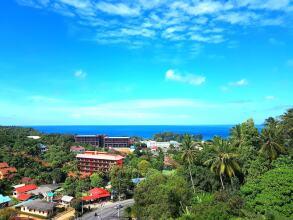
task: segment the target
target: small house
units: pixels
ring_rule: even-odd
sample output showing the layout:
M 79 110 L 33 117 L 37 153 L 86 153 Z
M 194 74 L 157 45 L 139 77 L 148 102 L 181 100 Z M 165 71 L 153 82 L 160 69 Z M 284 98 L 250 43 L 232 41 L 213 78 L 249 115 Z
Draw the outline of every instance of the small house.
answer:
M 74 198 L 75 197 L 65 195 L 65 197 L 64 195 L 61 199 L 61 204 L 62 204 L 67 207 L 68 206 L 70 206 L 72 201 Z
M 21 211 L 27 213 L 27 214 L 31 214 L 41 216 L 46 218 L 51 217 L 54 215 L 56 204 L 38 199 L 30 202 L 26 203 L 21 206 Z
M 7 196 L 2 196 L 4 195 L 0 194 L 0 208 L 8 207 L 10 205 L 11 199 L 11 198 Z

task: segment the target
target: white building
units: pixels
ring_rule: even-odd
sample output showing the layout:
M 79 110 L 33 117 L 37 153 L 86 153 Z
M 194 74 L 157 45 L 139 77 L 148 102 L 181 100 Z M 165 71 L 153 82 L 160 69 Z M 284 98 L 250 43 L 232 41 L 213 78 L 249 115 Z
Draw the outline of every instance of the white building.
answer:
M 37 140 L 41 138 L 40 136 L 27 136 L 27 138 Z
M 143 143 L 147 145 L 147 147 L 153 150 L 157 150 L 155 149 L 159 148 L 163 150 L 163 152 L 167 152 L 167 151 L 170 147 L 170 145 L 173 145 L 176 149 L 180 147 L 179 146 L 180 144 L 176 141 L 163 142 L 159 142 L 151 140 L 146 140 L 148 141 L 141 141 L 141 143 Z

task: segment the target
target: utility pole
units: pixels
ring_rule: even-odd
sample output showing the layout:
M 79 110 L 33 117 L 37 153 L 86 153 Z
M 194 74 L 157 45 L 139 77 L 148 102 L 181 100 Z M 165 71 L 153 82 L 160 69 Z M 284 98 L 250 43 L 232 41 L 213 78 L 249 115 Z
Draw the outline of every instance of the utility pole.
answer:
M 119 171 L 119 176 L 118 177 L 119 181 L 119 185 L 118 198 L 118 219 L 120 219 L 120 198 L 121 194 L 120 196 L 121 188 L 121 178 L 120 174 L 121 174 Z

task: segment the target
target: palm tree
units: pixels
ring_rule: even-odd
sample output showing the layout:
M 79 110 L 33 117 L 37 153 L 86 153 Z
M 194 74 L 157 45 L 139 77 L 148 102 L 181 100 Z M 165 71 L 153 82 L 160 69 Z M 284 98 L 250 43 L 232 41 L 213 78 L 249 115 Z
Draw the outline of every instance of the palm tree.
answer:
M 196 155 L 196 150 L 197 152 L 196 146 L 190 135 L 184 135 L 181 147 L 182 152 L 182 156 L 181 156 L 183 161 L 188 163 L 188 166 L 190 178 L 192 185 L 193 191 L 195 194 L 195 188 L 193 178 L 191 171 L 191 167 L 195 159 Z
M 260 151 L 260 153 L 264 154 L 265 155 L 271 160 L 272 160 L 276 159 L 279 154 L 287 152 L 282 142 L 282 131 L 281 126 L 280 126 L 274 122 L 274 123 L 269 124 L 263 129 L 261 134 L 262 144 Z
M 244 136 L 242 130 L 242 128 L 240 124 L 237 125 L 231 129 L 231 139 L 234 145 L 234 146 L 239 147 L 241 147 L 244 142 Z
M 234 150 L 228 142 L 218 137 L 215 137 L 213 141 L 212 147 L 213 149 L 213 154 L 211 158 L 204 163 L 204 164 L 208 165 L 213 172 L 220 177 L 220 178 L 221 183 L 223 191 L 225 189 L 223 180 L 223 176 L 228 176 L 232 182 L 232 177 L 234 177 L 236 172 L 240 172 L 240 167 L 236 159 L 239 155 L 234 153 Z

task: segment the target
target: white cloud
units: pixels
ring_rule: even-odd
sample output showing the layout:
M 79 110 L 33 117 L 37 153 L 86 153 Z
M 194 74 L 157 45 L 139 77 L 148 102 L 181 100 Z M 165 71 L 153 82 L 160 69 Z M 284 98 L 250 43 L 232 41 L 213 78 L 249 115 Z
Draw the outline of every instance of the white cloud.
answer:
M 146 28 L 140 29 L 132 29 L 122 28 L 121 31 L 122 34 L 125 34 L 131 36 L 136 36 L 151 37 L 155 35 L 155 32 Z
M 183 74 L 175 72 L 173 69 L 170 69 L 166 72 L 165 77 L 168 80 L 179 81 L 177 82 L 187 83 L 193 85 L 198 85 L 196 86 L 203 84 L 206 80 L 207 79 L 203 76 L 201 76 L 190 74 Z
M 87 73 L 80 69 L 81 70 L 78 70 L 74 72 L 74 76 L 77 78 L 83 79 L 86 78 L 87 74 Z
M 241 79 L 241 80 L 233 82 L 230 82 L 229 85 L 232 86 L 244 86 L 248 85 L 248 81 L 245 79 Z
M 58 0 L 61 2 L 76 8 L 82 9 L 86 9 L 87 8 L 92 7 L 91 1 L 87 0 L 81 0 L 83 1 L 79 0 Z
M 140 8 L 132 8 L 125 4 L 121 3 L 113 4 L 105 2 L 99 2 L 96 4 L 96 8 L 100 10 L 109 14 L 124 16 L 138 16 L 140 13 Z
M 270 101 L 275 99 L 277 97 L 270 95 L 266 96 L 265 95 L 265 100 L 266 100 Z
M 196 15 L 211 14 L 221 11 L 229 10 L 233 8 L 233 5 L 229 3 L 223 3 L 215 1 L 199 1 L 192 5 L 189 4 L 183 1 L 179 2 L 179 0 L 171 5 L 171 7 L 176 9 L 180 9 L 192 15 Z
M 114 1 L 106 0 L 102 1 L 90 0 L 15 0 L 20 4 L 26 6 L 55 12 L 70 17 L 75 24 L 91 28 L 92 37 L 87 38 L 95 41 L 101 44 L 113 44 L 122 43 L 128 46 L 133 44 L 134 41 L 136 45 L 150 45 L 154 39 L 170 41 L 180 41 L 188 45 L 193 41 L 201 42 L 203 44 L 222 43 L 231 38 L 230 36 L 250 27 L 254 28 L 260 26 L 281 26 L 289 29 L 291 25 L 287 18 L 293 7 L 289 0 L 231 0 L 227 1 L 205 0 L 178 0 L 174 1 L 166 0 L 138 0 L 128 1 L 118 0 Z M 237 28 L 231 29 L 237 25 Z M 274 13 L 270 12 L 274 9 Z
M 214 35 L 204 36 L 200 34 L 196 34 L 190 33 L 191 36 L 190 39 L 196 41 L 200 42 L 213 43 L 220 43 L 224 41 L 225 41 L 223 37 L 223 35 L 218 35 L 220 34 Z
M 230 12 L 228 13 L 222 14 L 217 17 L 217 20 L 227 22 L 231 24 L 243 24 L 248 25 L 246 24 L 251 24 L 257 20 L 258 18 L 259 20 L 259 15 L 253 12 Z
M 290 0 L 238 0 L 238 4 L 241 6 L 247 6 L 248 8 L 255 9 L 259 9 L 276 10 L 282 10 L 287 8 L 290 4 Z

